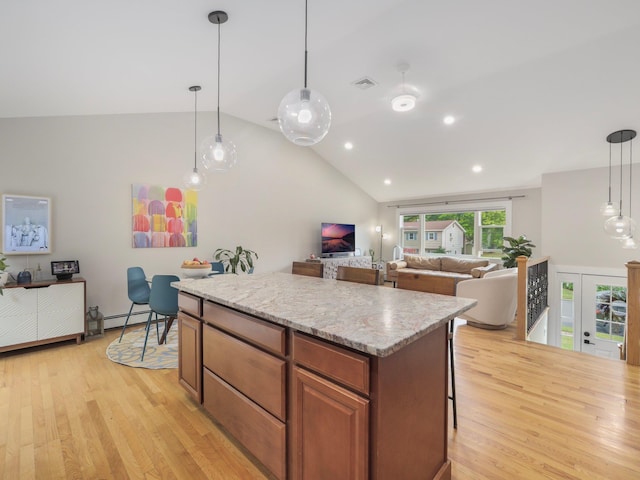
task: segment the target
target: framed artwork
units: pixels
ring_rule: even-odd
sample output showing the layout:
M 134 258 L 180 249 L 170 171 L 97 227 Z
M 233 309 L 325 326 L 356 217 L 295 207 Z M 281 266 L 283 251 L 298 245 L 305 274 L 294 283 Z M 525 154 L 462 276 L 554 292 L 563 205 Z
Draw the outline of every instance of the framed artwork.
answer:
M 51 199 L 46 197 L 40 197 L 6 194 L 2 195 L 2 213 L 3 230 L 2 237 L 2 252 L 6 255 L 35 254 L 48 254 L 52 252 L 51 243 Z
M 197 192 L 192 190 L 144 184 L 132 184 L 132 248 L 185 247 L 197 246 Z

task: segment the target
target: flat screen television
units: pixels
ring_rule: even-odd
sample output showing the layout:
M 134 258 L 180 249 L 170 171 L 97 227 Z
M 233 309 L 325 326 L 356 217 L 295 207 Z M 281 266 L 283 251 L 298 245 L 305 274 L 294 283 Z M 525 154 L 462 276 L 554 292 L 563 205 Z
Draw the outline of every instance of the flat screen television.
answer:
M 321 253 L 323 257 L 339 256 L 353 255 L 356 249 L 355 242 L 355 224 L 322 223 L 321 227 L 322 241 L 322 248 Z

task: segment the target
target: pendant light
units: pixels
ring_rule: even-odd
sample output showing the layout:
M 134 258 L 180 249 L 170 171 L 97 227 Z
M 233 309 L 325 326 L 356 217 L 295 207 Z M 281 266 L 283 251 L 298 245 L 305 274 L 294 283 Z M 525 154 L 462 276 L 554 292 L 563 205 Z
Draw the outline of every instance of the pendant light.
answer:
M 220 131 L 220 25 L 224 23 L 228 20 L 228 16 L 226 12 L 222 11 L 216 11 L 209 13 L 208 18 L 211 23 L 218 25 L 217 89 L 217 133 L 204 139 L 201 145 L 201 158 L 204 168 L 209 171 L 222 172 L 226 172 L 236 164 L 237 158 L 236 148 L 233 142 L 228 139 L 223 137 Z
M 197 92 L 201 90 L 201 86 L 191 86 L 188 91 L 194 92 L 194 159 L 194 165 L 193 170 L 189 170 L 184 177 L 184 184 L 187 189 L 198 191 L 206 184 L 206 177 L 203 173 L 198 171 L 197 166 L 197 113 Z
M 632 237 L 635 229 L 635 223 L 633 219 L 628 216 L 623 215 L 622 206 L 622 162 L 623 152 L 622 143 L 632 140 L 636 135 L 635 130 L 622 130 L 611 133 L 607 138 L 608 143 L 616 143 L 620 144 L 620 191 L 619 212 L 617 216 L 613 216 L 606 220 L 604 226 L 605 232 L 612 238 L 620 240 L 624 240 Z M 632 162 L 630 147 L 630 165 Z
M 632 159 L 631 161 L 632 155 L 632 142 L 630 142 L 630 152 L 629 175 L 629 217 L 631 216 L 632 196 Z M 634 239 L 633 234 L 629 237 L 621 241 L 622 245 L 622 248 L 629 249 L 634 249 L 638 248 L 638 245 Z
M 611 162 L 612 142 L 609 142 L 609 173 L 608 198 L 608 202 L 607 202 L 601 206 L 600 211 L 603 216 L 610 217 L 614 216 L 617 212 L 611 198 L 611 173 L 612 169 Z
M 399 112 L 404 112 L 412 110 L 415 106 L 417 99 L 415 95 L 406 93 L 405 88 L 405 73 L 409 68 L 409 64 L 401 64 L 397 67 L 402 75 L 402 93 L 392 99 L 392 110 Z
M 285 137 L 290 141 L 301 146 L 311 146 L 321 141 L 327 135 L 331 121 L 331 112 L 327 101 L 320 93 L 307 87 L 307 61 L 308 57 L 307 44 L 307 24 L 308 0 L 305 0 L 304 82 L 304 88 L 291 90 L 281 101 L 278 110 L 278 120 L 280 129 Z

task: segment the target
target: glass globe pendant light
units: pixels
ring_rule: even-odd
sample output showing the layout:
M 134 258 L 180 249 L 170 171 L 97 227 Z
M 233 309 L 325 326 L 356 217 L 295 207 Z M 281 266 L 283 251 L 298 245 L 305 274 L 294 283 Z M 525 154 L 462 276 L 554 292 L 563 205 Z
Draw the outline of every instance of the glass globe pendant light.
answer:
M 223 137 L 220 131 L 220 25 L 228 20 L 228 16 L 226 12 L 222 11 L 216 11 L 209 13 L 208 18 L 211 23 L 218 25 L 218 49 L 217 72 L 218 87 L 217 94 L 217 133 L 204 139 L 201 145 L 201 160 L 205 169 L 209 171 L 222 172 L 226 172 L 236 164 L 237 158 L 236 148 L 233 142 L 228 139 Z
M 321 141 L 327 135 L 331 121 L 331 112 L 327 101 L 320 93 L 307 87 L 307 62 L 308 58 L 307 43 L 307 22 L 308 0 L 305 0 L 305 43 L 304 66 L 304 87 L 300 89 L 295 89 L 286 94 L 280 103 L 277 114 L 280 130 L 289 141 L 301 146 L 311 146 Z
M 198 171 L 197 164 L 197 92 L 201 90 L 201 86 L 191 86 L 188 91 L 194 92 L 195 103 L 194 108 L 194 165 L 193 170 L 189 170 L 184 176 L 184 184 L 187 189 L 198 191 L 206 184 L 206 177 L 203 173 Z
M 612 238 L 620 240 L 625 240 L 633 236 L 635 228 L 635 222 L 631 217 L 623 215 L 622 206 L 622 144 L 620 147 L 620 193 L 619 212 L 617 216 L 613 216 L 606 220 L 604 226 L 605 232 Z M 606 140 L 610 143 L 623 143 L 632 140 L 636 135 L 635 130 L 620 130 L 609 135 Z M 630 147 L 630 165 L 632 162 Z
M 601 206 L 600 211 L 603 216 L 610 217 L 614 216 L 616 214 L 616 210 L 611 198 L 611 156 L 612 142 L 609 142 L 610 149 L 609 150 L 609 174 L 608 197 L 608 201 Z

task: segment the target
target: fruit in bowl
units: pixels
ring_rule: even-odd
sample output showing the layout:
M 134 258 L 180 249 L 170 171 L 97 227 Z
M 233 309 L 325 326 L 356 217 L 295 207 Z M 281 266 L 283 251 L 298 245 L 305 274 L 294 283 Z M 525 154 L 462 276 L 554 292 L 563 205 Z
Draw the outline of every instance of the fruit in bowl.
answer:
M 181 266 L 182 272 L 185 277 L 192 278 L 202 278 L 207 276 L 211 271 L 211 264 L 206 260 L 200 260 L 196 257 L 191 260 L 187 260 L 183 261 Z

